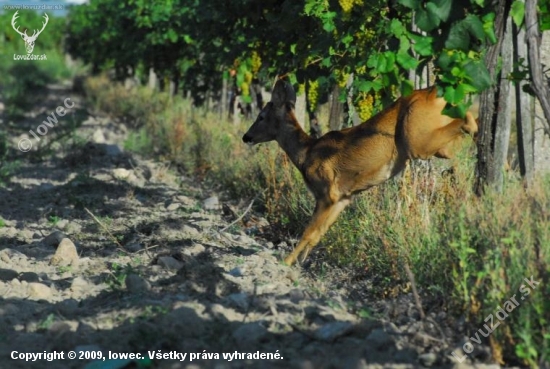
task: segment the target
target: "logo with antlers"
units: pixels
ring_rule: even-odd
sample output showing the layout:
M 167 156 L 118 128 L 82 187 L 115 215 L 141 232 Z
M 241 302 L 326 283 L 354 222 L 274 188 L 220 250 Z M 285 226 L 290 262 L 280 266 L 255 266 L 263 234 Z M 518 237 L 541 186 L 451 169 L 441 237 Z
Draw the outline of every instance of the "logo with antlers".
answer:
M 40 31 L 34 30 L 32 35 L 30 36 L 27 35 L 27 30 L 24 32 L 19 31 L 19 25 L 16 29 L 16 20 L 18 17 L 18 11 L 16 11 L 12 18 L 11 24 L 13 28 L 23 39 L 25 43 L 25 47 L 27 52 L 27 54 L 31 54 L 34 48 L 35 42 L 37 38 L 45 28 L 49 20 L 48 15 L 44 13 L 45 22 L 42 23 L 42 28 Z

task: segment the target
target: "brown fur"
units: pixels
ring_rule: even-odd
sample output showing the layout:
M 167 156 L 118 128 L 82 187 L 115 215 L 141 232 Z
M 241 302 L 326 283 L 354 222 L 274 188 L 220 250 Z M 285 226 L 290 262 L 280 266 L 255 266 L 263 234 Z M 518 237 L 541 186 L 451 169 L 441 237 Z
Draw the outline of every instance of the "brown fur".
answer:
M 276 140 L 299 170 L 317 203 L 312 219 L 295 249 L 284 261 L 291 266 L 299 257 L 302 262 L 348 204 L 354 194 L 380 184 L 402 171 L 409 159 L 427 159 L 433 156 L 450 158 L 466 132 L 473 135 L 477 132 L 477 125 L 471 114 L 467 113 L 466 119 L 454 119 L 441 114 L 446 102 L 441 98 L 437 98 L 435 88 L 414 91 L 412 95 L 400 98 L 383 111 L 360 125 L 339 131 L 332 131 L 317 139 L 311 138 L 302 129 L 294 116 L 295 93 L 287 81 L 278 80 L 274 88 L 271 102 L 266 105 L 254 123 L 243 137 L 243 141 L 252 144 Z

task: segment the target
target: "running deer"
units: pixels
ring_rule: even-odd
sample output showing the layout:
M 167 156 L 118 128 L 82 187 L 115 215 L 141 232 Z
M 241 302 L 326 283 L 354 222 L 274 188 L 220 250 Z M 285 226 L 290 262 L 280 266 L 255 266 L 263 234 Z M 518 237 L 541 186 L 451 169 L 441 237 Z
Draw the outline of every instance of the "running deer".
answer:
M 252 145 L 275 140 L 302 174 L 306 184 L 316 199 L 314 214 L 301 239 L 292 253 L 285 258 L 285 263 L 290 266 L 298 260 L 303 263 L 310 252 L 352 199 L 353 195 L 383 183 L 403 170 L 409 159 L 427 159 L 433 156 L 448 158 L 452 156 L 456 143 L 462 140 L 464 132 L 474 136 L 478 128 L 472 114 L 468 112 L 465 119 L 454 119 L 441 114 L 446 102 L 437 96 L 435 87 L 414 91 L 410 96 L 398 98 L 392 105 L 362 124 L 339 131 L 332 131 L 317 139 L 308 136 L 297 122 L 294 112 L 296 94 L 289 83 L 281 79 L 275 83 L 271 100 L 263 109 L 253 124 L 242 138 L 245 143 Z

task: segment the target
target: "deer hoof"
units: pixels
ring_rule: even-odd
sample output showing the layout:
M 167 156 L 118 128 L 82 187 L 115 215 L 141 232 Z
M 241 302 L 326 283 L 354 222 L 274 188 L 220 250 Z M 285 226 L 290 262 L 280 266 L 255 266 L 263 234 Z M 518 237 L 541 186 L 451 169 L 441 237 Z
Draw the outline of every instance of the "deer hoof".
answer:
M 296 256 L 295 258 L 294 254 L 291 254 L 284 259 L 284 264 L 288 266 L 292 266 L 295 262 L 296 260 Z

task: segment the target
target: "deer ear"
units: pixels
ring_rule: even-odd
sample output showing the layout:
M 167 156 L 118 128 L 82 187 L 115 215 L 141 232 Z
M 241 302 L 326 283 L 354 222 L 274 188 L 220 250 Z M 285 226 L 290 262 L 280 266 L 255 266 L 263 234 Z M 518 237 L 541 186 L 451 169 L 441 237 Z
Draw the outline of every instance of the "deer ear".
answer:
M 296 94 L 292 87 L 290 83 L 280 78 L 276 83 L 274 88 L 272 92 L 272 98 L 271 100 L 273 104 L 280 107 L 288 103 L 295 105 L 296 99 Z

